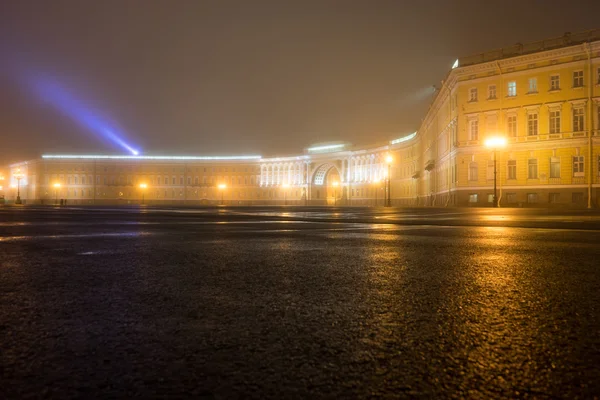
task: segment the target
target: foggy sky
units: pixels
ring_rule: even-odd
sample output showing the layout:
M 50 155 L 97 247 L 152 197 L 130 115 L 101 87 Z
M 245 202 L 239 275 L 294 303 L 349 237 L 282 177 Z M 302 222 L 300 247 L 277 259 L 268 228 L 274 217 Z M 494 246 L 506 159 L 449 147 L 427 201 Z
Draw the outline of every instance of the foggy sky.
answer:
M 51 77 L 77 96 L 86 106 L 118 123 L 127 141 L 148 154 L 227 155 L 231 154 L 296 155 L 311 143 L 340 140 L 362 145 L 386 140 L 415 131 L 431 101 L 430 88 L 444 78 L 455 58 L 500 47 L 599 27 L 600 2 L 584 1 L 559 2 L 552 0 L 458 1 L 313 1 L 89 0 L 55 1 L 0 0 L 0 164 L 36 157 L 43 153 L 125 153 L 122 149 L 106 141 L 27 89 L 22 80 L 31 69 Z

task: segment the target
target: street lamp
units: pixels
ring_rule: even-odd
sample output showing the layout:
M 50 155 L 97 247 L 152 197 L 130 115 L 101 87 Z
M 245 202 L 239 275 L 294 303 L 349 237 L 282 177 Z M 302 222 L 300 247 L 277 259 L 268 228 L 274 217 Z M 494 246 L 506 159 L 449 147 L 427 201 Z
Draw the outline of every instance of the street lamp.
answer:
M 20 196 L 20 181 L 23 177 L 23 175 L 20 168 L 17 168 L 16 173 L 15 171 L 14 176 L 17 181 L 17 197 L 15 203 L 16 204 L 22 204 L 22 202 Z
M 289 184 L 285 183 L 281 185 L 284 190 L 284 205 L 287 205 L 287 190 L 290 186 Z
M 224 192 L 227 186 L 226 184 L 222 183 L 218 185 L 218 188 L 221 192 L 221 203 L 219 204 L 223 205 L 224 203 Z
M 337 187 L 339 186 L 339 182 L 338 181 L 334 181 L 332 184 L 332 185 L 334 188 L 334 206 L 337 206 Z
M 139 186 L 142 192 L 142 206 L 144 203 L 145 190 L 147 189 L 148 185 L 145 183 L 140 183 Z
M 505 147 L 507 142 L 505 137 L 496 136 L 498 137 L 489 137 L 485 142 L 485 146 L 489 148 L 493 149 L 494 173 L 494 180 L 493 187 L 494 185 L 493 203 L 493 207 L 498 207 L 497 186 L 497 159 L 496 155 L 497 149 Z
M 53 186 L 55 189 L 55 204 L 58 204 L 58 190 L 60 189 L 61 185 L 60 183 L 54 183 Z
M 387 207 L 391 207 L 391 165 L 393 161 L 393 157 L 391 155 L 387 155 L 385 160 L 388 166 L 387 175 L 387 197 L 385 205 Z

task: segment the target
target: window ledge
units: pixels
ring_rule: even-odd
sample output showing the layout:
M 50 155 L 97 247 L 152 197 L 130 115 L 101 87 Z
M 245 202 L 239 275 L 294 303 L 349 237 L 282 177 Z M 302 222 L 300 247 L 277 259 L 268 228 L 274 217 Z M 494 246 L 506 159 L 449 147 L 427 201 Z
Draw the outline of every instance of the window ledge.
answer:
M 468 103 L 477 103 L 477 100 L 468 100 Z
M 513 99 L 517 97 L 517 95 L 506 95 L 506 97 L 505 95 L 506 99 Z
M 563 89 L 559 88 L 557 89 L 551 89 L 547 92 L 552 93 L 559 92 Z
M 496 97 L 489 97 L 485 100 L 490 101 L 494 101 L 499 99 Z
M 540 93 L 537 91 L 533 91 L 531 92 L 527 92 L 526 95 L 536 95 Z
M 582 90 L 586 87 L 583 85 L 581 86 L 572 86 L 572 89 L 575 90 Z

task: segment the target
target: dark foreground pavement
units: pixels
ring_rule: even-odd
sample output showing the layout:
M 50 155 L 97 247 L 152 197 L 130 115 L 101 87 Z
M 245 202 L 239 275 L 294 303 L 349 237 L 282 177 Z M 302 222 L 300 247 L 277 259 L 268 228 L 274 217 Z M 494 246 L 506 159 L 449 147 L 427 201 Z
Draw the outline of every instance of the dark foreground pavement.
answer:
M 592 398 L 600 396 L 600 215 L 583 211 L 566 213 L 530 210 L 394 210 L 310 208 L 162 209 L 56 209 L 0 207 L 0 398 L 252 398 Z

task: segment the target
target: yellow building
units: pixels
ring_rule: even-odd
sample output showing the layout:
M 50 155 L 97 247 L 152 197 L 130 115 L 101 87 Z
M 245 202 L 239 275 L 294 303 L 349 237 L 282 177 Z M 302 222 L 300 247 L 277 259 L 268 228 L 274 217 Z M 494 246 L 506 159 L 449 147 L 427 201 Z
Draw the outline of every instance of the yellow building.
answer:
M 492 51 L 458 59 L 443 81 L 418 131 L 381 143 L 360 147 L 344 143 L 325 143 L 306 149 L 303 154 L 289 157 L 185 157 L 52 155 L 10 166 L 10 177 L 5 185 L 5 197 L 12 202 L 20 189 L 24 201 L 50 203 L 64 199 L 70 204 L 136 203 L 142 201 L 157 204 L 307 204 L 382 205 L 388 195 L 392 205 L 419 206 L 493 206 L 493 183 L 496 170 L 498 200 L 501 206 L 544 206 L 555 205 L 588 207 L 597 206 L 600 196 L 600 29 Z M 506 137 L 506 146 L 496 150 L 496 169 L 493 150 L 484 146 L 485 140 L 494 136 Z

